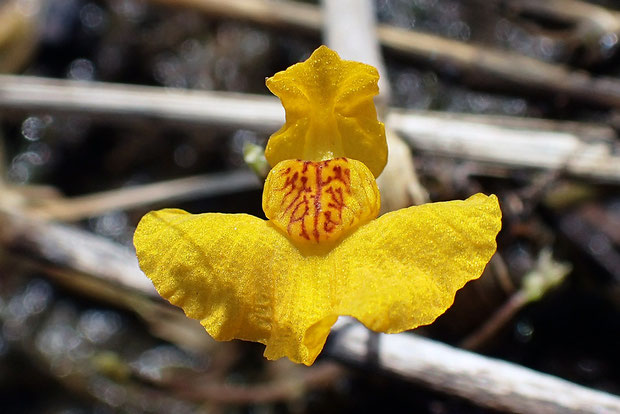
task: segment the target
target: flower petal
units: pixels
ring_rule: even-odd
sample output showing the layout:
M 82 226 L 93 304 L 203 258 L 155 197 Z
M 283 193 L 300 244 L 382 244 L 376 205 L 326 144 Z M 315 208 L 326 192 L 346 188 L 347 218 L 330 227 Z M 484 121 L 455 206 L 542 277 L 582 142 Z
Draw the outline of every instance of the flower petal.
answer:
M 496 236 L 501 227 L 501 212 L 496 196 L 477 194 L 464 201 L 452 201 L 415 206 L 386 214 L 361 227 L 339 246 L 333 255 L 334 263 L 338 263 L 336 278 L 347 278 L 346 286 L 341 293 L 341 301 L 336 308 L 339 315 L 354 316 L 372 330 L 390 333 L 395 333 L 431 323 L 451 306 L 456 292 L 469 281 L 479 277 L 496 249 Z
M 200 320 L 207 331 L 217 340 L 242 339 L 260 342 L 266 345 L 265 356 L 270 359 L 286 356 L 292 360 L 310 365 L 322 349 L 330 328 L 339 315 L 349 315 L 357 318 L 371 329 L 386 332 L 398 332 L 431 322 L 451 305 L 455 294 L 466 282 L 479 276 L 496 248 L 495 238 L 501 226 L 501 214 L 496 197 L 479 194 L 466 200 L 422 205 L 387 214 L 362 226 L 331 247 L 321 244 L 295 245 L 270 223 L 248 215 L 203 214 L 191 215 L 181 210 L 162 210 L 147 214 L 138 225 L 134 240 L 141 268 L 151 279 L 161 295 L 172 303 L 183 308 L 187 315 Z
M 293 361 L 311 364 L 322 348 L 331 325 L 325 327 L 311 347 L 305 346 L 303 340 L 306 330 L 326 313 L 328 286 L 323 279 L 314 278 L 313 263 L 320 267 L 323 260 L 311 244 L 305 258 L 283 233 L 267 221 L 246 214 L 205 214 L 193 215 L 181 210 L 166 209 L 149 213 L 141 219 L 134 236 L 134 243 L 141 268 L 152 281 L 160 295 L 185 311 L 187 316 L 199 320 L 209 334 L 217 340 L 239 339 L 260 342 L 266 345 L 265 356 L 271 360 L 287 356 Z
M 265 152 L 266 157 L 272 166 L 286 159 L 298 159 L 318 161 L 341 157 L 357 159 L 367 165 L 375 177 L 380 174 L 387 160 L 387 147 L 383 123 L 378 121 L 373 99 L 378 93 L 378 73 L 374 67 L 357 62 L 341 60 L 337 54 L 324 46 L 320 46 L 307 61 L 296 64 L 268 79 L 267 86 L 281 100 L 286 112 L 286 122 L 282 128 L 271 136 Z

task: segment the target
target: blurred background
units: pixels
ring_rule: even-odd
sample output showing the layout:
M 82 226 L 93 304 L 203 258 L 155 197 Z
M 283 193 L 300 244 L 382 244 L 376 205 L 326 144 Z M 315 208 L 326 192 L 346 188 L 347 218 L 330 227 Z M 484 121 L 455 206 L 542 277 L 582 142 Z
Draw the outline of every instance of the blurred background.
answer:
M 390 136 L 390 161 L 380 183 L 385 211 L 429 201 L 463 199 L 476 192 L 498 194 L 504 216 L 498 251 L 480 280 L 468 284 L 457 296 L 455 305 L 432 325 L 416 329 L 416 334 L 566 379 L 592 389 L 620 395 L 620 117 L 620 5 L 612 1 L 547 0 L 393 0 L 359 1 L 359 8 L 343 15 L 326 2 L 279 0 L 0 0 L 0 399 L 1 413 L 258 413 L 371 412 L 488 413 L 522 411 L 465 395 L 415 376 L 400 375 L 376 362 L 341 353 L 332 338 L 312 368 L 262 358 L 263 345 L 240 342 L 215 343 L 197 324 L 159 298 L 137 268 L 131 240 L 139 217 L 154 208 L 177 207 L 192 212 L 242 212 L 264 217 L 261 206 L 263 163 L 259 149 L 283 121 L 283 111 L 264 85 L 265 78 L 309 56 L 332 33 L 367 9 L 373 17 L 356 21 L 375 43 L 362 48 L 363 60 L 381 67 L 384 83 L 378 106 Z M 357 41 L 345 37 L 329 40 L 345 58 Z

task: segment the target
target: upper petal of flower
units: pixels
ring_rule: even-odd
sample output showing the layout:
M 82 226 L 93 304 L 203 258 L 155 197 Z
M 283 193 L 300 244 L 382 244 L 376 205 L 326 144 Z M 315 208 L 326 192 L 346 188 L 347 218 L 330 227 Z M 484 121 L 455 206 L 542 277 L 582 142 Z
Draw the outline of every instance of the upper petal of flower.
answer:
M 295 244 L 271 223 L 248 215 L 204 214 L 192 215 L 180 210 L 168 209 L 149 213 L 139 223 L 134 240 L 141 267 L 164 298 L 183 308 L 187 315 L 200 321 L 207 331 L 217 340 L 241 339 L 260 342 L 266 345 L 265 356 L 271 360 L 285 356 L 296 362 L 311 364 L 323 347 L 331 326 L 340 314 L 353 316 L 373 330 L 394 333 L 430 323 L 451 305 L 456 291 L 468 281 L 479 277 L 496 248 L 495 237 L 501 226 L 501 213 L 496 197 L 478 194 L 466 200 L 422 205 L 387 214 L 362 226 L 331 247 L 321 244 Z
M 281 99 L 286 112 L 286 121 L 282 128 L 271 136 L 265 152 L 266 157 L 272 166 L 283 160 L 296 159 L 319 161 L 341 157 L 356 159 L 367 165 L 375 177 L 380 174 L 387 160 L 387 147 L 383 123 L 378 121 L 373 99 L 378 93 L 378 72 L 374 67 L 357 62 L 340 60 L 338 54 L 322 45 L 304 62 L 296 64 L 268 79 L 266 84 L 270 90 Z

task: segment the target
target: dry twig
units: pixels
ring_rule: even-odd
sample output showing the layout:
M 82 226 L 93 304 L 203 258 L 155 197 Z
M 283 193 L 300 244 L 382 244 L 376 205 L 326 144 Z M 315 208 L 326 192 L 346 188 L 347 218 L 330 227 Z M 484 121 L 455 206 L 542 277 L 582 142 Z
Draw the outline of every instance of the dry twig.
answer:
M 37 26 L 42 7 L 42 0 L 12 0 L 3 2 L 0 6 L 0 73 L 8 73 L 15 72 L 22 68 L 34 52 L 38 41 Z
M 18 214 L 6 212 L 0 208 L 0 246 L 11 251 L 25 253 L 32 258 L 59 268 L 68 268 L 80 273 L 121 286 L 129 287 L 153 297 L 158 297 L 151 283 L 144 275 L 139 268 L 135 254 L 128 249 L 103 238 L 79 229 L 63 225 L 34 220 Z
M 376 99 L 379 115 L 382 120 L 385 116 L 391 93 L 389 81 L 386 75 L 385 65 L 382 58 L 377 37 L 374 4 L 369 0 L 323 0 L 324 10 L 325 32 L 328 45 L 338 52 L 343 59 L 359 61 L 369 64 L 377 68 L 381 76 L 379 82 L 380 94 Z M 387 125 L 386 134 L 389 149 L 388 154 L 388 161 L 377 182 L 382 194 L 381 211 L 385 212 L 407 207 L 412 204 L 421 204 L 428 201 L 428 194 L 420 183 L 416 174 L 412 155 L 409 148 L 400 136 Z
M 588 103 L 609 107 L 620 108 L 620 82 L 614 78 L 594 77 L 585 72 L 571 69 L 565 66 L 543 62 L 529 57 L 506 51 L 486 48 L 449 39 L 430 34 L 416 32 L 387 25 L 377 25 L 377 32 L 380 42 L 386 47 L 400 54 L 422 60 L 441 70 L 447 67 L 452 71 L 458 70 L 463 80 L 479 85 L 509 88 L 518 88 L 520 92 L 527 91 L 538 94 L 545 92 L 556 97 L 566 97 Z M 246 20 L 275 27 L 290 28 L 317 33 L 322 29 L 322 18 L 321 11 L 318 7 L 299 2 L 283 0 L 229 0 L 225 2 L 218 0 L 151 0 L 165 5 L 193 7 L 210 15 Z
M 553 260 L 550 250 L 543 250 L 540 254 L 537 262 L 534 268 L 524 277 L 522 285 L 520 289 L 512 294 L 510 298 L 488 319 L 474 332 L 467 337 L 460 345 L 463 348 L 473 350 L 478 349 L 482 346 L 489 340 L 502 328 L 527 304 L 540 299 L 548 291 L 561 283 L 570 271 L 571 267 L 566 264 L 557 262 Z
M 84 230 L 61 224 L 49 223 L 16 213 L 4 211 L 0 205 L 0 251 L 11 252 L 13 257 L 26 259 L 30 263 L 43 267 L 44 273 L 62 285 L 83 295 L 128 309 L 138 314 L 149 323 L 154 334 L 169 341 L 196 352 L 203 352 L 212 341 L 197 321 L 186 318 L 182 312 L 167 305 L 159 296 L 148 279 L 138 267 L 136 256 L 130 249 Z
M 465 398 L 479 405 L 508 412 L 528 414 L 611 414 L 620 412 L 620 398 L 616 396 L 577 385 L 550 375 L 544 374 L 507 362 L 478 355 L 411 334 L 392 335 L 371 333 L 360 324 L 348 324 L 346 322 L 336 328 L 327 351 L 332 356 L 349 364 L 366 366 L 373 361 L 380 370 L 449 394 Z M 368 342 L 372 342 L 377 346 L 370 348 Z
M 240 191 L 260 188 L 260 184 L 255 175 L 247 171 L 235 171 L 225 173 L 209 174 L 142 185 L 71 198 L 51 199 L 41 205 L 26 208 L 28 213 L 41 218 L 68 221 L 75 221 L 94 216 L 113 210 L 121 210 L 173 201 L 182 201 L 207 196 L 211 197 L 220 194 L 230 194 Z
M 620 158 L 618 154 L 618 144 L 604 141 L 590 142 L 569 132 L 537 130 L 515 129 L 489 124 L 485 125 L 471 123 L 463 118 L 453 118 L 440 114 L 425 114 L 420 116 L 410 112 L 398 111 L 391 111 L 386 123 L 402 134 L 414 148 L 439 155 L 479 161 L 510 168 L 538 168 L 565 171 L 572 175 L 620 183 Z
M 197 401 L 207 401 L 212 404 L 242 405 L 255 404 L 262 404 L 294 400 L 309 390 L 324 388 L 331 386 L 343 376 L 345 370 L 338 364 L 331 362 L 323 362 L 311 367 L 305 367 L 301 370 L 299 376 L 272 381 L 267 383 L 252 385 L 238 385 L 198 380 L 194 379 L 190 381 L 181 379 L 170 381 L 170 385 L 180 397 Z
M 620 35 L 620 13 L 614 11 L 599 5 L 577 0 L 547 0 L 543 1 L 533 0 L 484 0 L 480 5 L 488 7 L 490 3 L 507 10 L 512 14 L 521 17 L 557 22 L 572 26 L 572 32 L 568 34 L 563 33 L 566 42 L 572 47 L 578 50 L 587 63 L 595 63 L 610 57 L 611 49 L 617 47 L 618 35 Z
M 283 124 L 284 112 L 277 100 L 269 97 L 254 95 L 245 95 L 232 93 L 199 91 L 95 82 L 70 81 L 54 79 L 5 75 L 0 75 L 0 109 L 34 112 L 96 115 L 98 120 L 115 122 L 122 119 L 132 122 L 136 120 L 163 120 L 175 123 L 207 125 L 213 125 L 225 128 L 242 128 L 270 132 L 277 130 Z
M 414 149 L 450 157 L 488 162 L 506 168 L 531 168 L 564 170 L 571 175 L 620 183 L 620 159 L 614 133 L 610 128 L 588 124 L 474 115 L 463 115 L 432 112 L 397 110 L 388 111 L 386 125 L 404 136 Z M 80 82 L 0 75 L 0 108 L 25 111 L 44 111 L 48 113 L 94 114 L 117 122 L 123 120 L 132 122 L 138 119 L 151 119 L 188 124 L 213 125 L 230 128 L 247 128 L 269 133 L 277 130 L 284 122 L 284 114 L 276 99 L 262 96 L 200 91 L 172 90 L 163 88 Z

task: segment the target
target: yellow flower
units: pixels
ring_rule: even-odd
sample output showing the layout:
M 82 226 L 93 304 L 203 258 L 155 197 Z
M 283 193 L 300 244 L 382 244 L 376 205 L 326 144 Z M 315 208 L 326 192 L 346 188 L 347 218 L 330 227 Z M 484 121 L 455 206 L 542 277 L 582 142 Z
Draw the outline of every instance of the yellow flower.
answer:
M 262 206 L 269 221 L 243 214 L 208 213 L 193 215 L 181 210 L 167 209 L 148 213 L 139 223 L 134 240 L 140 265 L 162 296 L 183 309 L 189 317 L 200 320 L 207 332 L 217 340 L 240 339 L 264 343 L 267 359 L 287 358 L 310 366 L 320 352 L 338 315 L 354 316 L 372 330 L 395 333 L 431 323 L 453 303 L 455 292 L 470 280 L 478 278 L 496 249 L 495 238 L 501 227 L 501 213 L 496 196 L 474 195 L 466 200 L 427 204 L 392 212 L 375 219 L 379 209 L 379 194 L 374 179 L 385 166 L 387 151 L 383 126 L 377 119 L 372 97 L 378 92 L 376 69 L 356 62 L 341 61 L 335 52 L 320 46 L 306 62 L 297 64 L 267 80 L 268 87 L 280 97 L 286 110 L 286 124 L 270 138 L 265 155 L 273 167 L 265 183 Z

